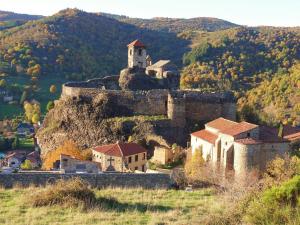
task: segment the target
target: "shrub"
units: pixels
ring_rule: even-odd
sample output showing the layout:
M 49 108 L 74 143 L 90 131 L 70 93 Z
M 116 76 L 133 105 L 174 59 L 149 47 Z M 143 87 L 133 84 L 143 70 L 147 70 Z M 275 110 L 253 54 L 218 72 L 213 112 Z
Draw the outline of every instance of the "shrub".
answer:
M 251 224 L 299 224 L 300 220 L 300 207 L 299 203 L 300 181 L 300 176 L 298 175 L 293 178 L 283 183 L 282 185 L 268 189 L 262 193 L 259 197 L 254 199 L 249 205 L 248 209 L 246 211 L 245 220 Z
M 202 156 L 202 149 L 196 149 L 192 156 L 188 159 L 187 160 L 185 166 L 185 170 L 186 176 L 188 180 L 190 183 L 194 183 L 200 180 L 201 174 L 201 167 L 203 167 L 205 163 L 205 162 Z
M 79 149 L 76 144 L 72 141 L 70 140 L 68 140 L 64 142 L 65 143 L 53 151 L 47 153 L 44 159 L 43 166 L 44 169 L 49 170 L 53 168 L 54 163 L 58 160 L 60 160 L 60 155 L 63 154 L 71 156 L 77 159 L 82 160 L 84 159 Z
M 28 201 L 33 207 L 51 206 L 55 205 L 67 207 L 80 207 L 89 208 L 93 207 L 96 203 L 96 199 L 95 194 L 89 187 L 87 183 L 82 180 L 78 178 L 69 180 L 65 181 L 66 180 L 61 180 L 57 181 L 54 185 L 49 185 L 44 189 L 28 197 Z
M 291 157 L 287 156 L 286 155 L 283 159 L 279 157 L 270 162 L 267 167 L 267 170 L 264 176 L 263 182 L 264 188 L 270 188 L 277 185 L 281 184 L 283 182 L 288 180 L 296 175 L 300 174 L 300 159 L 296 156 Z
M 24 170 L 32 170 L 33 168 L 30 160 L 25 160 L 24 163 L 21 164 L 21 169 Z

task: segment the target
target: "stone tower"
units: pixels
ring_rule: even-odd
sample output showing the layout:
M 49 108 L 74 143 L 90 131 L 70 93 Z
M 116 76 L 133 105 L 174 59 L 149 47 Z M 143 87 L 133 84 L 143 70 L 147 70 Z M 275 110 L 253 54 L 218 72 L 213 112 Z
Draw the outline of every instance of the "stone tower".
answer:
M 169 93 L 168 96 L 168 117 L 171 121 L 171 126 L 173 127 L 184 128 L 186 124 L 186 114 L 185 99 L 185 95 L 183 95 L 172 93 L 174 94 Z
M 138 68 L 145 69 L 147 65 L 146 59 L 147 55 L 146 51 L 146 47 L 143 43 L 138 40 L 135 40 L 127 46 L 128 48 L 128 68 Z

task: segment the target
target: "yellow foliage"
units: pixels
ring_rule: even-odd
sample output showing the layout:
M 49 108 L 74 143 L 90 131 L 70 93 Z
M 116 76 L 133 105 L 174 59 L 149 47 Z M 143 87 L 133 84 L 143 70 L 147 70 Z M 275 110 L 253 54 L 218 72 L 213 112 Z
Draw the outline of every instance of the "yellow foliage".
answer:
M 200 176 L 201 171 L 201 167 L 204 166 L 205 162 L 202 155 L 202 149 L 196 149 L 194 153 L 191 158 L 186 161 L 185 167 L 185 171 L 186 175 L 189 180 L 193 181 L 197 180 Z
M 77 145 L 71 140 L 66 140 L 63 145 L 59 147 L 55 150 L 47 153 L 44 159 L 43 164 L 43 169 L 48 170 L 52 169 L 55 162 L 60 159 L 60 155 L 63 154 L 68 155 L 80 160 L 84 160 L 84 158 L 81 153 Z

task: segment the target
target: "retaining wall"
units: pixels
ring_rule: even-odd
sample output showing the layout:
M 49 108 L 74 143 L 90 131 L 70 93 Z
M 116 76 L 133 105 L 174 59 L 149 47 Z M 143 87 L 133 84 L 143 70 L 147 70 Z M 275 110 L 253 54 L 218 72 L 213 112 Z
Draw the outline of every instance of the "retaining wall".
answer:
M 144 174 L 114 173 L 92 174 L 57 174 L 43 173 L 39 174 L 25 173 L 18 173 L 14 174 L 0 174 L 0 186 L 6 188 L 11 188 L 15 186 L 26 187 L 33 185 L 36 186 L 44 186 L 53 183 L 58 180 L 62 179 L 66 180 L 71 178 L 78 177 L 88 182 L 93 188 L 116 187 L 126 188 L 141 187 L 147 189 L 165 189 L 170 188 L 172 184 L 172 180 L 168 174 Z

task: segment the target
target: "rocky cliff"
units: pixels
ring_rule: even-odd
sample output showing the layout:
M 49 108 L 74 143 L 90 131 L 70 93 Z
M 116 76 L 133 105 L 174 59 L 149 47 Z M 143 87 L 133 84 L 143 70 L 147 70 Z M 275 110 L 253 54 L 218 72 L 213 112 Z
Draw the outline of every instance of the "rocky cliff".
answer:
M 54 149 L 60 145 L 66 140 L 73 140 L 77 143 L 79 147 L 83 149 L 99 145 L 111 143 L 115 142 L 119 140 L 127 141 L 130 135 L 132 140 L 145 143 L 153 141 L 160 144 L 168 145 L 166 140 L 158 134 L 165 133 L 164 126 L 159 126 L 160 123 L 168 124 L 167 118 L 156 117 L 130 116 L 129 112 L 126 111 L 127 109 L 117 105 L 112 97 L 104 94 L 100 94 L 94 98 L 79 97 L 75 98 L 62 98 L 55 102 L 55 108 L 49 111 L 40 130 L 37 133 L 37 138 L 43 154 Z M 129 117 L 124 117 L 125 114 Z

